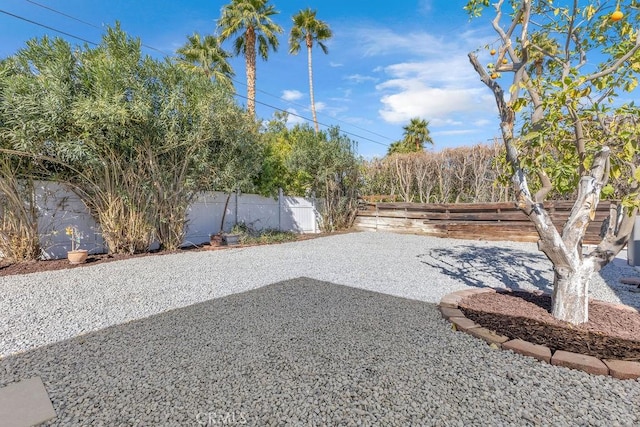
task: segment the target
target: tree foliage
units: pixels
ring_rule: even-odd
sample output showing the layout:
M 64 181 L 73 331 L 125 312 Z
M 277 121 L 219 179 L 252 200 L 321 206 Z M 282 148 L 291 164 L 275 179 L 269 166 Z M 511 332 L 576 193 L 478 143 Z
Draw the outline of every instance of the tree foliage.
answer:
M 338 127 L 316 133 L 309 125 L 295 125 L 290 129 L 286 128 L 287 114 L 277 114 L 268 124 L 263 136 L 266 154 L 258 186 L 264 194 L 273 194 L 281 187 L 287 195 L 314 196 L 320 201 L 321 230 L 330 231 L 349 227 L 355 218 L 359 180 L 359 160 L 356 155 L 355 143 L 341 133 Z
M 505 172 L 503 164 L 497 160 L 505 151 L 498 143 L 491 146 L 481 144 L 470 147 L 449 148 L 438 152 L 425 152 L 399 153 L 388 155 L 383 158 L 363 162 L 361 173 L 362 177 L 361 194 L 375 196 L 382 195 L 405 202 L 430 203 L 473 203 L 507 201 L 511 194 L 501 177 Z
M 97 48 L 73 48 L 62 40 L 45 38 L 28 42 L 27 47 L 6 61 L 9 73 L 3 74 L 2 85 L 6 89 L 0 110 L 5 151 L 28 158 L 40 166 L 41 176 L 67 183 L 81 197 L 99 223 L 110 252 L 145 252 L 154 238 L 165 248 L 174 250 L 183 240 L 186 208 L 196 192 L 213 187 L 236 187 L 240 180 L 249 185 L 259 166 L 259 149 L 255 143 L 257 136 L 255 126 L 237 106 L 228 92 L 202 75 L 190 72 L 167 60 L 157 61 L 142 55 L 139 40 L 130 38 L 117 26 L 108 29 Z
M 248 91 L 247 96 L 248 100 L 247 109 L 251 116 L 255 116 L 256 60 L 258 53 L 263 60 L 268 60 L 269 50 L 277 51 L 279 44 L 278 36 L 284 30 L 272 20 L 272 16 L 278 13 L 273 6 L 268 4 L 268 0 L 231 0 L 231 2 L 223 7 L 221 16 L 218 22 L 221 42 L 234 37 L 233 48 L 236 56 L 243 54 L 245 58 Z
M 486 65 L 481 64 L 478 51 L 469 54 L 471 63 L 483 82 L 494 94 L 501 121 L 500 126 L 506 149 L 506 156 L 518 193 L 518 204 L 536 225 L 540 235 L 540 248 L 555 265 L 553 315 L 574 324 L 587 321 L 588 280 L 591 274 L 610 262 L 627 242 L 639 203 L 638 108 L 621 95 L 636 89 L 640 59 L 640 40 L 636 27 L 640 12 L 636 1 L 575 1 L 558 2 L 539 0 L 498 1 L 490 6 L 487 0 L 470 0 L 465 8 L 472 16 L 479 17 L 489 9 L 492 15 L 491 24 L 498 41 L 487 47 L 496 50 L 496 56 Z M 624 215 L 612 213 L 610 224 L 601 244 L 590 254 L 583 256 L 581 241 L 601 196 L 621 198 Z M 575 204 L 571 216 L 560 232 L 541 204 L 552 191 L 562 194 L 575 193 Z M 623 20 L 612 19 L 614 6 L 624 10 L 626 15 Z
M 313 82 L 312 51 L 314 43 L 318 45 L 325 54 L 329 53 L 325 42 L 333 36 L 330 26 L 325 22 L 316 18 L 317 11 L 308 8 L 298 12 L 293 17 L 293 25 L 290 32 L 289 41 L 289 53 L 294 54 L 298 53 L 303 42 L 306 47 L 308 59 L 309 88 L 312 113 L 315 131 L 319 131 L 315 105 Z
M 211 35 L 202 36 L 197 32 L 187 38 L 187 42 L 177 50 L 179 64 L 185 68 L 193 71 L 203 73 L 207 78 L 212 79 L 226 87 L 230 91 L 235 90 L 231 79 L 236 75 L 228 61 L 231 55 L 222 48 L 218 37 Z
M 429 122 L 418 117 L 413 117 L 407 125 L 403 126 L 403 140 L 394 142 L 390 145 L 388 150 L 388 154 L 402 154 L 420 152 L 424 151 L 426 144 L 434 145 L 428 128 Z

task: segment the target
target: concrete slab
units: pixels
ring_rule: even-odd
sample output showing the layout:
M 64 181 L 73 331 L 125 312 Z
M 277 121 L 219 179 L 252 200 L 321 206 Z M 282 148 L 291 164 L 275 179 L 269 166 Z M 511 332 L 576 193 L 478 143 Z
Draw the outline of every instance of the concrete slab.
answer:
M 41 423 L 56 417 L 56 413 L 52 405 L 47 392 L 40 377 L 34 377 L 29 379 L 8 385 L 4 387 L 0 388 L 0 420 L 3 427 L 26 427 Z

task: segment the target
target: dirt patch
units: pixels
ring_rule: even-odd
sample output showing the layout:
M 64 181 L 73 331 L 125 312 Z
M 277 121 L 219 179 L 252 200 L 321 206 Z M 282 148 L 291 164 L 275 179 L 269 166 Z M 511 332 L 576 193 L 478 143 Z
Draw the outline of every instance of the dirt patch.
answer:
M 612 306 L 599 301 L 592 301 L 589 305 L 589 322 L 577 326 L 558 320 L 551 316 L 551 295 L 522 292 L 512 292 L 506 293 L 498 292 L 477 294 L 463 299 L 459 304 L 459 308 L 464 312 L 465 316 L 484 327 L 513 339 L 519 339 L 549 347 L 551 351 L 562 350 L 594 356 L 603 359 L 614 359 L 640 361 L 640 314 Z

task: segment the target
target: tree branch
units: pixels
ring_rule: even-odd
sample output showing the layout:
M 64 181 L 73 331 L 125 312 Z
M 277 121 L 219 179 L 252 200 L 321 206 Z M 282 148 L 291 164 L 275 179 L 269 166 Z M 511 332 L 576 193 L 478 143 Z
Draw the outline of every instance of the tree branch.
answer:
M 534 197 L 535 203 L 543 203 L 547 195 L 552 189 L 552 183 L 550 179 L 544 170 L 540 169 L 538 172 L 538 176 L 542 184 L 542 188 L 535 193 Z
M 609 147 L 604 146 L 595 156 L 592 166 L 588 175 L 582 177 L 579 184 L 577 198 L 570 215 L 563 227 L 562 238 L 568 248 L 573 251 L 581 250 L 581 241 L 590 222 L 594 220 L 597 206 L 600 198 L 600 194 L 605 178 L 605 173 L 608 168 L 608 160 L 611 153 Z
M 585 81 L 591 81 L 603 77 L 616 71 L 620 66 L 634 55 L 640 48 L 640 37 L 636 34 L 636 42 L 633 48 L 628 52 L 617 60 L 609 67 L 599 72 L 594 73 L 585 77 Z

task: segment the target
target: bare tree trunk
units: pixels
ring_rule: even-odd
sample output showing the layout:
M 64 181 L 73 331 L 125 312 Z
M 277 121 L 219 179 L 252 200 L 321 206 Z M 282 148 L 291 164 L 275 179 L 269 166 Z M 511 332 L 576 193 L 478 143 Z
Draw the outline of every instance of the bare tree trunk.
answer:
M 552 315 L 557 318 L 573 324 L 585 323 L 588 319 L 588 284 L 593 273 L 593 268 L 589 262 L 585 263 L 578 261 L 575 270 L 555 267 L 554 270 L 554 279 L 552 301 Z
M 249 114 L 253 117 L 255 117 L 256 70 L 256 38 L 254 28 L 249 27 L 246 32 L 246 47 L 245 56 L 246 68 L 247 90 L 247 109 Z
M 314 122 L 314 126 L 316 134 L 319 132 L 319 128 L 316 113 L 313 84 L 312 59 L 312 44 L 310 38 L 311 34 L 307 34 L 307 40 L 308 62 L 309 85 L 310 91 L 310 98 L 312 113 L 313 120 Z

